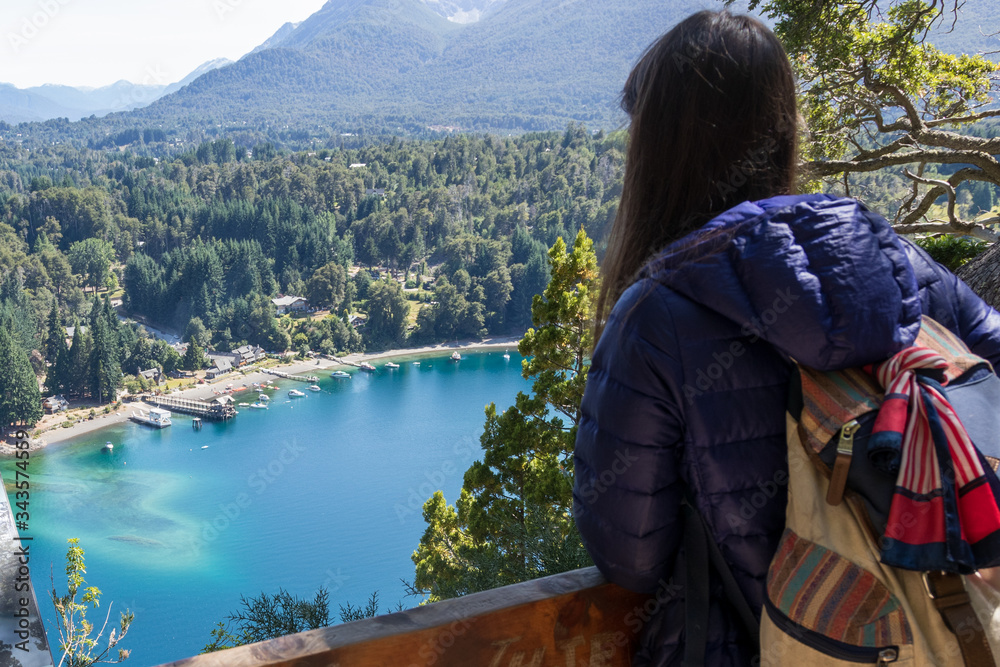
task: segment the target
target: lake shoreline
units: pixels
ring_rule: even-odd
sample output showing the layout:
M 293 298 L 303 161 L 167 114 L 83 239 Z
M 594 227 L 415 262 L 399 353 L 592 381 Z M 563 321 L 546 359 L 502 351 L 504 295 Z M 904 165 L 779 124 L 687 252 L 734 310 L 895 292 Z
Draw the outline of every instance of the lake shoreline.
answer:
M 278 366 L 271 369 L 292 375 L 309 375 L 343 366 L 356 366 L 363 362 L 414 356 L 436 356 L 440 353 L 500 349 L 516 350 L 522 336 L 511 336 L 451 342 L 412 348 L 401 348 L 369 353 L 356 353 L 333 359 L 322 358 L 308 361 L 298 361 Z M 98 415 L 92 420 L 87 420 L 67 428 L 57 426 L 44 432 L 31 442 L 30 451 L 39 451 L 50 445 L 59 444 L 128 421 L 130 414 L 137 409 L 149 408 L 146 404 L 139 402 L 124 403 L 117 411 Z M 209 400 L 221 394 L 226 385 L 249 386 L 256 382 L 285 380 L 261 370 L 257 370 L 244 375 L 234 372 L 211 382 L 182 390 L 176 396 L 197 400 Z M 12 445 L 0 446 L 0 458 L 10 458 L 17 451 Z

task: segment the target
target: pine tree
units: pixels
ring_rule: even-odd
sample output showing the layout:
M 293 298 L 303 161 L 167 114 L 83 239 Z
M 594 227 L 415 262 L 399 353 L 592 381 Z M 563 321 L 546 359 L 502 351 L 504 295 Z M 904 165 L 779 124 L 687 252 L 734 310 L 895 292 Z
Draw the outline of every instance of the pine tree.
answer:
M 5 319 L 0 325 L 0 386 L 4 387 L 0 395 L 0 427 L 6 427 L 12 424 L 32 426 L 42 417 L 41 396 L 37 380 L 32 369 L 28 354 L 18 343 L 10 331 L 10 323 Z
M 428 527 L 413 558 L 416 568 L 415 587 L 436 600 L 587 566 L 591 562 L 580 540 L 572 518 L 573 449 L 592 342 L 593 298 L 598 292 L 598 270 L 592 243 L 581 229 L 570 251 L 560 237 L 550 251 L 551 280 L 543 295 L 536 295 L 532 309 L 534 328 L 527 332 L 517 348 L 524 357 L 523 377 L 534 378 L 532 394 L 519 393 L 513 406 L 499 414 L 494 403 L 487 406 L 485 430 L 480 440 L 483 449 L 482 460 L 473 464 L 465 474 L 461 495 L 455 507 L 447 506 L 440 491 L 424 504 L 424 517 Z
M 93 348 L 90 355 L 89 376 L 89 387 L 92 398 L 101 403 L 109 403 L 117 400 L 117 392 L 122 380 L 122 374 L 119 360 L 120 355 L 117 337 L 106 320 L 102 312 L 96 319 L 93 330 Z
M 89 389 L 89 374 L 92 340 L 90 332 L 81 324 L 77 322 L 74 326 L 74 332 L 65 367 L 65 374 L 60 378 L 64 386 L 72 395 L 84 395 Z
M 54 364 L 60 348 L 60 341 L 65 348 L 65 333 L 61 321 L 57 302 L 54 298 L 47 322 L 47 331 L 44 350 L 45 356 L 47 360 L 50 364 Z
M 205 367 L 205 358 L 204 351 L 196 341 L 192 340 L 189 344 L 187 349 L 183 358 L 183 369 L 191 371 L 196 371 Z

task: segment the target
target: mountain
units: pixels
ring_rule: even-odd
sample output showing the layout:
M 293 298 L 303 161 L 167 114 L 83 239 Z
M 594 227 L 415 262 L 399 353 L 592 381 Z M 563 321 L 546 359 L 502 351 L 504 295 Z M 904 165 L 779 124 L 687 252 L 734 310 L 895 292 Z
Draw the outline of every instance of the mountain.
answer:
M 166 95 L 175 92 L 205 73 L 232 63 L 227 59 L 216 59 L 203 64 L 180 81 L 172 84 L 136 84 L 124 80 L 99 88 L 77 87 L 49 84 L 23 89 L 19 89 L 9 84 L 0 84 L 0 120 L 12 123 L 64 118 L 74 121 L 93 115 L 100 117 L 113 112 L 127 111 L 145 106 Z
M 368 127 L 424 129 L 428 126 L 523 130 L 564 128 L 569 121 L 582 121 L 593 127 L 616 127 L 622 120 L 615 100 L 631 65 L 651 41 L 682 17 L 706 5 L 703 0 L 525 0 L 332 0 L 300 25 L 284 27 L 262 46 L 231 66 L 208 73 L 184 89 L 119 119 L 123 123 L 177 125 L 210 124 L 226 127 L 270 127 L 287 125 L 317 131 Z
M 276 47 L 299 26 L 301 22 L 295 23 L 287 22 L 267 40 L 252 50 L 247 55 L 253 54 L 263 50 Z
M 491 11 L 503 4 L 507 0 L 422 0 L 423 4 L 432 10 L 450 21 L 463 24 L 476 22 L 488 15 Z
M 416 132 L 438 129 L 521 131 L 564 129 L 569 122 L 581 122 L 594 129 L 619 127 L 625 120 L 616 102 L 630 67 L 650 43 L 682 18 L 702 8 L 722 9 L 722 0 L 384 0 L 329 0 L 320 10 L 299 24 L 289 23 L 236 63 L 215 67 L 149 105 L 68 129 L 92 145 L 122 145 L 138 129 L 158 127 L 170 137 L 187 138 L 192 131 L 209 137 L 226 135 L 249 147 L 259 141 L 311 143 L 346 134 Z M 983 35 L 1000 28 L 1000 4 L 992 0 L 965 0 L 956 26 L 944 22 L 933 31 L 932 41 L 949 51 L 979 51 L 1000 46 L 996 36 Z M 40 117 L 52 107 L 70 106 L 70 99 L 48 100 L 21 97 L 0 88 L 0 110 L 17 107 L 24 118 Z M 34 136 L 49 142 L 68 135 L 63 127 L 39 128 Z M 734 11 L 745 11 L 741 0 L 734 4 Z

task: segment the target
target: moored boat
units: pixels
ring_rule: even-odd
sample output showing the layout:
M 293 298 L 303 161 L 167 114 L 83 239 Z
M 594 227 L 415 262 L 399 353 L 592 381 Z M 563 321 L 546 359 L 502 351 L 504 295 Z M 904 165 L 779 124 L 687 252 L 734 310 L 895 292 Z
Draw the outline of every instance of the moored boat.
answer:
M 377 369 L 370 363 L 364 362 L 359 365 L 360 369 L 367 372 L 373 372 Z
M 398 364 L 392 362 L 388 362 L 385 364 L 385 368 L 390 369 L 397 369 L 401 366 Z
M 165 428 L 171 426 L 171 413 L 166 410 L 158 408 L 151 408 L 147 411 L 140 410 L 132 413 L 130 418 L 135 422 L 159 428 Z
M 321 391 L 321 387 L 315 384 L 309 386 L 309 390 L 314 392 L 318 392 Z
M 338 370 L 331 373 L 331 378 L 344 379 L 350 379 L 351 375 L 343 370 Z
M 268 405 L 266 403 L 260 402 L 256 402 L 258 403 L 253 403 L 248 406 L 249 408 L 254 409 L 264 409 L 264 410 L 268 409 Z
M 293 389 L 288 391 L 288 396 L 296 398 L 299 397 L 303 397 L 307 395 L 305 393 L 295 389 Z
M 461 361 L 462 357 L 460 353 L 458 351 L 454 351 L 451 356 L 450 359 L 453 361 Z
M 112 443 L 108 442 L 102 447 L 102 451 L 105 451 L 110 453 L 113 452 L 114 447 Z

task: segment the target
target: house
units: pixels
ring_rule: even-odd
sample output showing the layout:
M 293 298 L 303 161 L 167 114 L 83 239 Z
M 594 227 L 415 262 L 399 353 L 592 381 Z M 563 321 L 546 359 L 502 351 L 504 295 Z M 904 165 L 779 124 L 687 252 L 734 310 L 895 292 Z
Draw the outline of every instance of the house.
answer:
M 351 169 L 357 169 L 366 167 L 366 163 L 353 163 L 349 165 L 350 170 Z
M 353 328 L 358 329 L 364 328 L 366 322 L 366 318 L 357 314 L 350 317 L 349 323 Z
M 214 365 L 206 371 L 206 379 L 213 379 L 232 372 L 232 363 L 229 358 L 221 357 L 214 357 Z
M 370 188 L 366 189 L 366 196 L 379 196 L 384 198 L 386 192 L 385 188 Z
M 46 414 L 54 414 L 68 409 L 69 405 L 68 401 L 61 395 L 50 397 L 42 401 L 42 407 Z
M 232 365 L 237 367 L 253 363 L 266 358 L 266 353 L 262 347 L 247 345 L 234 350 L 229 353 L 232 359 Z
M 159 386 L 165 379 L 160 369 L 155 367 L 150 370 L 140 371 L 138 375 L 154 385 L 152 386 Z
M 285 295 L 271 300 L 276 308 L 279 315 L 285 314 L 291 312 L 303 312 L 308 310 L 308 300 L 303 297 L 289 295 Z

